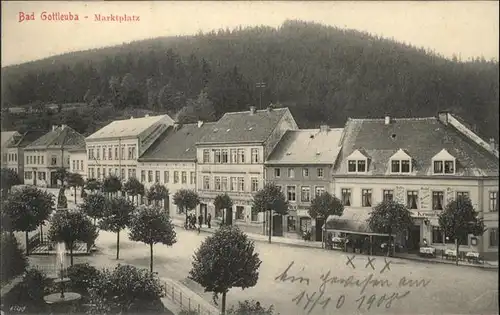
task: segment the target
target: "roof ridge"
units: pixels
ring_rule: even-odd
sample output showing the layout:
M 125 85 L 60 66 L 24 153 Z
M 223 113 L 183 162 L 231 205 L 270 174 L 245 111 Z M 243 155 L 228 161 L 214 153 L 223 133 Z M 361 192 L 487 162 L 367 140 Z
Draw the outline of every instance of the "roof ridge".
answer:
M 395 118 L 391 117 L 391 120 L 400 121 L 414 121 L 433 120 L 437 120 L 437 118 L 435 117 L 429 116 L 431 117 L 405 117 Z M 348 120 L 358 122 L 356 121 L 365 122 L 374 122 L 383 121 L 386 119 L 384 118 L 353 118 L 349 117 Z
M 274 108 L 270 111 L 269 111 L 266 109 L 259 109 L 255 111 L 256 113 L 261 112 L 270 112 L 280 110 L 286 110 L 289 108 L 287 107 L 282 107 L 278 108 Z M 230 114 L 234 114 L 249 113 L 250 111 L 251 110 L 246 110 L 244 111 L 231 112 L 227 112 L 223 115 Z

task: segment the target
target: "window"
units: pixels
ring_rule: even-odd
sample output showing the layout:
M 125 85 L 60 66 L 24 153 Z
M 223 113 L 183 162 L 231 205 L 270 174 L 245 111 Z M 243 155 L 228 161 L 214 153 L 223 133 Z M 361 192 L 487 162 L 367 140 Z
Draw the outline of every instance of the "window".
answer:
M 30 180 L 32 179 L 32 175 L 33 173 L 29 171 L 26 171 L 25 174 L 25 179 Z
M 435 174 L 442 174 L 443 172 L 443 162 L 441 161 L 434 161 L 433 166 L 434 175 Z
M 127 173 L 128 177 L 128 178 L 132 178 L 132 169 L 128 169 Z
M 103 146 L 102 151 L 103 160 L 106 160 L 107 158 L 107 151 L 105 147 L 104 148 Z
M 433 226 L 432 229 L 432 243 L 436 244 L 439 243 L 443 243 L 445 239 L 444 238 L 444 234 L 440 227 L 436 226 Z
M 366 160 L 362 159 L 364 160 L 348 160 L 348 172 L 366 172 Z
M 235 177 L 231 177 L 230 180 L 230 190 L 232 191 L 236 191 L 237 189 L 237 178 Z
M 136 169 L 132 169 L 132 177 L 135 178 L 136 178 Z
M 370 189 L 362 189 L 362 207 L 371 207 L 372 205 L 372 190 Z
M 57 157 L 56 156 L 52 156 L 51 159 L 51 165 L 56 165 L 57 163 Z
M 296 230 L 296 217 L 292 216 L 288 216 L 287 219 L 287 231 L 290 232 L 295 232 Z
M 324 193 L 325 191 L 325 190 L 324 186 L 316 186 L 315 189 L 315 196 L 318 196 Z
M 112 160 L 112 148 L 110 148 L 112 147 L 108 148 L 108 156 L 109 160 Z
M 90 171 L 90 178 L 94 179 L 95 177 L 94 168 L 91 168 Z
M 432 209 L 435 210 L 443 210 L 444 193 L 441 191 L 433 191 L 432 194 Z
M 115 168 L 115 169 L 114 173 L 117 177 L 118 175 L 119 171 L 118 173 L 118 168 Z
M 400 161 L 398 160 L 392 160 L 391 163 L 391 172 L 394 173 L 399 173 L 400 171 Z
M 259 187 L 258 182 L 258 178 L 252 177 L 251 180 L 251 191 L 254 192 L 258 191 Z
M 418 209 L 418 191 L 407 191 L 407 208 L 410 209 Z
M 158 183 L 160 182 L 160 171 L 155 171 L 155 182 Z M 129 176 L 130 178 L 130 175 Z
M 251 221 L 256 222 L 254 221 L 258 221 L 258 212 L 254 211 L 251 211 Z
M 310 187 L 308 186 L 302 186 L 301 189 L 301 201 L 304 202 L 310 202 Z
M 126 179 L 125 174 L 125 170 L 126 169 L 122 168 L 120 173 L 120 177 L 123 181 L 124 180 Z
M 408 160 L 402 160 L 401 163 L 401 173 L 409 173 L 410 171 L 410 161 Z
M 178 183 L 179 181 L 179 173 L 178 171 L 174 171 L 174 183 Z
M 242 220 L 246 219 L 244 217 L 244 207 L 242 206 L 236 206 L 236 214 L 235 216 L 236 220 Z
M 323 168 L 317 168 L 317 177 L 319 178 L 323 178 L 324 174 L 324 172 Z
M 444 170 L 445 174 L 454 174 L 455 172 L 455 165 L 454 167 L 455 162 L 453 161 L 445 161 L 444 164 Z
M 302 172 L 302 176 L 304 177 L 308 177 L 309 175 L 309 169 L 307 168 L 303 168 Z
M 341 189 L 342 202 L 344 206 L 351 206 L 351 189 Z
M 235 149 L 230 149 L 230 163 L 237 163 L 237 150 Z
M 44 164 L 44 156 L 41 156 L 41 164 Z
M 215 149 L 214 152 L 214 163 L 221 163 L 221 150 L 219 149 Z
M 498 210 L 498 206 L 499 202 L 498 193 L 497 191 L 493 191 L 489 192 L 489 210 L 492 212 L 497 212 Z
M 106 168 L 103 168 L 103 178 L 106 178 Z M 109 175 L 111 175 L 110 173 Z
M 29 156 L 26 156 L 26 164 L 29 164 Z
M 46 178 L 46 173 L 44 172 L 38 172 L 38 179 L 41 180 L 45 180 Z
M 72 162 L 72 169 L 75 170 L 76 168 L 76 162 L 74 159 Z
M 134 145 L 131 149 L 132 160 L 133 159 L 137 158 L 136 157 L 136 148 Z
M 40 156 L 37 156 L 37 164 L 40 164 Z
M 221 178 L 219 176 L 215 176 L 214 179 L 214 188 L 216 191 L 220 191 L 221 189 Z
M 245 150 L 243 149 L 238 149 L 238 162 L 241 163 L 245 163 Z
M 141 170 L 141 182 L 145 182 L 146 179 L 145 172 L 144 170 Z
M 462 198 L 469 198 L 469 192 L 458 192 L 457 190 L 456 195 L 456 197 L 457 199 Z
M 383 201 L 392 201 L 393 199 L 394 191 L 392 190 L 383 190 Z
M 186 171 L 182 171 L 181 174 L 181 180 L 182 184 L 186 184 L 187 182 L 187 173 Z
M 153 182 L 153 172 L 154 171 L 150 170 L 148 172 L 148 182 L 151 182 L 149 183 Z
M 258 148 L 252 148 L 251 151 L 251 162 L 254 163 L 259 163 L 259 155 Z
M 279 168 L 275 168 L 274 171 L 274 175 L 277 179 L 278 178 L 280 177 L 281 169 Z
M 164 171 L 164 183 L 169 183 L 169 171 Z
M 117 160 L 119 159 L 118 151 L 118 149 L 116 146 L 114 151 L 115 151 L 114 157 L 116 161 Z
M 210 188 L 210 180 L 209 176 L 203 176 L 203 189 L 205 190 L 209 190 Z
M 498 228 L 489 228 L 489 246 L 492 247 L 498 247 L 498 236 L 499 238 Z
M 125 155 L 125 147 L 123 146 L 122 145 L 121 150 L 120 159 L 124 159 Z
M 242 177 L 238 177 L 238 191 L 242 191 L 241 192 L 245 191 L 244 180 L 244 178 Z
M 296 202 L 296 195 L 295 186 L 287 186 L 287 197 L 288 201 Z
M 223 191 L 227 191 L 228 189 L 228 182 L 227 177 L 222 177 L 221 180 L 221 190 Z
M 102 148 L 98 147 L 96 149 L 96 159 L 99 160 L 100 160 L 100 153 L 101 149 Z
M 228 151 L 227 149 L 223 149 L 222 152 L 222 163 L 228 163 Z
M 295 177 L 295 173 L 293 168 L 288 168 L 288 176 L 289 178 L 293 178 Z
M 99 166 L 97 169 L 97 179 L 100 179 L 101 175 L 101 172 Z
M 190 172 L 190 184 L 194 185 L 195 184 L 195 180 L 196 176 L 195 177 L 195 172 Z

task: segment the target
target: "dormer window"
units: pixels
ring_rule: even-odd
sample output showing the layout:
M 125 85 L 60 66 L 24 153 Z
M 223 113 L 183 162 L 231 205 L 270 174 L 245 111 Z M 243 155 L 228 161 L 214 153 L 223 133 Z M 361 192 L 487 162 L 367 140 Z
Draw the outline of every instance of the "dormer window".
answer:
M 411 158 L 407 152 L 401 149 L 400 149 L 390 158 L 391 164 L 391 173 L 402 174 L 406 174 L 410 173 L 412 168 L 411 166 L 412 162 Z
M 367 171 L 368 157 L 366 156 L 358 150 L 355 150 L 347 159 L 347 165 L 348 173 L 366 173 Z
M 433 157 L 433 164 L 432 162 L 433 170 L 433 174 L 455 174 L 456 166 L 456 161 L 455 157 L 454 157 L 444 149 L 441 151 Z

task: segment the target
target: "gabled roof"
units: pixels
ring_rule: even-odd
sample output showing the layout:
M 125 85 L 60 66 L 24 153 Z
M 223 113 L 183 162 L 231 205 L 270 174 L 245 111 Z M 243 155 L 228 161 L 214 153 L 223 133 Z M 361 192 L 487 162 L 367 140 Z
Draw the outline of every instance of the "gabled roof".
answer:
M 196 149 L 195 144 L 209 131 L 213 128 L 216 123 L 214 122 L 208 122 L 199 127 L 197 123 L 193 124 L 188 124 L 182 125 L 177 129 L 170 127 L 146 150 L 138 160 L 142 162 L 153 161 L 196 161 Z
M 256 110 L 253 114 L 249 111 L 226 113 L 207 133 L 203 138 L 199 140 L 198 144 L 244 143 L 247 142 L 262 143 L 266 141 L 283 116 L 291 111 L 286 108 L 276 108 L 269 110 Z
M 13 140 L 14 136 L 18 135 L 20 134 L 16 131 L 2 131 L 1 134 L 1 147 L 4 148 Z
M 25 149 L 70 149 L 84 145 L 85 145 L 85 140 L 84 136 L 77 132 L 69 126 L 58 126 L 52 130 L 25 147 Z
M 23 148 L 34 142 L 36 140 L 43 136 L 46 132 L 45 131 L 37 130 L 29 130 L 24 133 L 24 134 L 17 138 L 17 140 L 9 145 L 10 148 Z
M 456 175 L 463 176 L 498 176 L 499 162 L 495 156 L 453 127 L 442 123 L 435 117 L 427 118 L 413 118 L 393 119 L 387 126 L 382 119 L 349 119 L 345 126 L 342 150 L 335 166 L 335 173 L 339 175 L 347 174 L 347 157 L 356 149 L 364 150 L 371 158 L 367 175 L 385 175 L 390 165 L 389 160 L 399 149 L 403 149 L 414 160 L 415 175 L 432 175 L 432 158 L 444 149 L 456 158 Z
M 391 159 L 411 159 L 411 157 L 409 153 L 405 150 L 404 149 L 400 149 L 394 153 L 391 157 Z
M 138 136 L 147 129 L 153 125 L 168 117 L 169 121 L 171 118 L 167 115 L 160 115 L 156 116 L 150 116 L 138 118 L 132 118 L 124 120 L 118 120 L 114 121 L 87 137 L 86 140 L 120 137 L 131 137 Z
M 325 131 L 320 131 L 320 129 L 292 130 L 288 130 L 284 135 L 267 160 L 265 164 L 334 164 L 340 149 L 339 143 L 343 132 L 343 128 L 336 128 Z

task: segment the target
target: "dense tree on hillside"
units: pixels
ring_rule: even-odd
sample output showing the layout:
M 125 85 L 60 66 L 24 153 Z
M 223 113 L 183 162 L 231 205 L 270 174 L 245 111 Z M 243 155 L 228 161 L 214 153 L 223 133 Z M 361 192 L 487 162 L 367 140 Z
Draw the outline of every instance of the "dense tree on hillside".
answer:
M 347 117 L 381 117 L 388 113 L 394 116 L 434 116 L 438 110 L 448 109 L 466 118 L 471 125 L 476 125 L 481 135 L 498 138 L 498 115 L 490 115 L 499 111 L 499 62 L 475 58 L 469 60 L 447 59 L 433 52 L 362 32 L 300 21 L 286 21 L 280 28 L 264 27 L 253 27 L 214 31 L 190 37 L 175 37 L 151 39 L 109 48 L 68 54 L 3 69 L 2 105 L 24 105 L 39 101 L 44 104 L 82 102 L 99 100 L 100 107 L 111 103 L 119 110 L 111 111 L 110 116 L 99 115 L 95 124 L 99 125 L 118 116 L 127 107 L 151 109 L 162 112 L 175 113 L 185 106 L 188 99 L 194 99 L 204 87 L 218 119 L 225 112 L 246 109 L 250 105 L 258 105 L 261 91 L 263 107 L 271 102 L 279 102 L 291 108 L 300 127 L 314 127 L 321 123 L 342 127 Z M 10 114 L 10 118 L 16 127 L 29 121 L 35 125 L 46 128 L 61 121 L 61 114 L 44 112 L 36 115 Z M 266 82 L 266 88 L 259 90 L 255 87 L 257 82 Z M 80 116 L 85 119 L 89 113 Z

